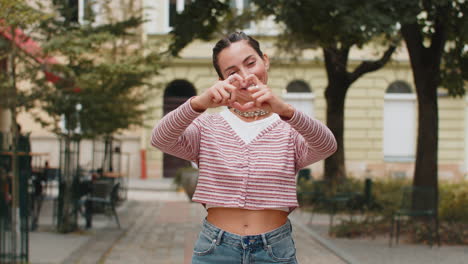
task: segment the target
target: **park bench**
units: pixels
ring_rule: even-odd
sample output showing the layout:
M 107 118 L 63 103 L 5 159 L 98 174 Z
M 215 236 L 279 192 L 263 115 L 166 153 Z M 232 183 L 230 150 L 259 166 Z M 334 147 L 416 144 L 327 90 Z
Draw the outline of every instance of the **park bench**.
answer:
M 118 215 L 116 209 L 119 198 L 119 193 L 120 183 L 114 183 L 114 181 L 107 179 L 97 179 L 92 182 L 91 186 L 91 190 L 89 194 L 85 196 L 82 202 L 85 206 L 85 210 L 86 226 L 88 228 L 92 227 L 92 218 L 93 214 L 102 213 L 107 214 L 109 213 L 113 215 L 118 227 L 121 228 L 120 223 Z
M 436 237 L 439 248 L 440 246 L 439 224 L 436 207 L 437 205 L 436 194 L 434 188 L 424 187 L 407 186 L 402 188 L 400 208 L 392 214 L 389 245 L 391 248 L 395 230 L 396 227 L 396 244 L 398 244 L 399 239 L 400 227 L 402 219 L 407 218 L 411 218 L 412 221 L 422 221 L 428 219 L 432 221 L 433 228 L 429 223 L 428 234 L 431 247 L 433 243 L 434 232 Z
M 319 210 L 324 210 L 329 216 L 329 231 L 333 225 L 335 215 L 340 211 L 344 211 L 353 212 L 358 211 L 362 213 L 366 210 L 376 210 L 381 207 L 373 200 L 372 191 L 372 179 L 366 179 L 364 185 L 363 192 L 356 192 L 355 189 L 350 186 L 350 182 L 346 181 L 342 182 L 338 186 L 334 186 L 324 180 L 312 180 L 311 187 L 309 186 L 308 190 L 302 190 L 299 188 L 297 195 L 301 207 L 311 209 L 311 216 L 308 222 L 312 222 L 313 215 Z

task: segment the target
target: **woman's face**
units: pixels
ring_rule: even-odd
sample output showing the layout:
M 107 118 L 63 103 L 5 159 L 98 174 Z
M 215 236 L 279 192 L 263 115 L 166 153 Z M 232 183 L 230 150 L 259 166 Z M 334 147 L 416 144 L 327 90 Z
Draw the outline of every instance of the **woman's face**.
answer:
M 228 47 L 221 51 L 218 56 L 218 64 L 224 79 L 228 78 L 231 74 L 237 74 L 244 78 L 253 73 L 263 84 L 266 84 L 268 79 L 267 71 L 269 67 L 269 60 L 266 54 L 261 58 L 254 49 L 244 40 L 233 43 Z M 240 86 L 248 86 L 246 87 L 238 87 L 242 89 L 254 84 L 243 84 Z

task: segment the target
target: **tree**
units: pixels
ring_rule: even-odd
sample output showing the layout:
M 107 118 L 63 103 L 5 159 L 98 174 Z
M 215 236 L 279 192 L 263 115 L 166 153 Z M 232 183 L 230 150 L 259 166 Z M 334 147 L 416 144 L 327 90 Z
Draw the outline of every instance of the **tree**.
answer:
M 382 68 L 389 60 L 396 48 L 396 17 L 393 7 L 384 0 L 370 1 L 353 0 L 349 1 L 337 0 L 326 1 L 314 0 L 293 1 L 281 0 L 251 0 L 258 8 L 246 18 L 273 16 L 276 22 L 284 27 L 284 31 L 279 38 L 281 47 L 300 52 L 300 50 L 322 48 L 328 81 L 325 93 L 327 104 L 327 124 L 335 136 L 338 144 L 338 151 L 325 161 L 324 177 L 329 180 L 340 180 L 346 177 L 344 146 L 344 112 L 346 93 L 353 83 L 365 74 Z M 196 1 L 183 12 L 176 20 L 176 25 L 172 33 L 175 37 L 175 43 L 172 47 L 175 54 L 194 38 L 204 39 L 218 32 L 223 20 L 233 16 L 228 14 L 229 8 L 217 13 L 220 18 L 214 23 L 210 8 L 205 11 L 197 9 L 197 2 L 205 1 Z M 373 61 L 364 61 L 352 70 L 348 64 L 349 53 L 352 48 L 361 48 L 366 44 L 380 40 L 387 48 L 380 58 Z M 196 10 L 197 20 L 195 26 L 188 29 L 185 24 L 192 20 L 193 15 L 192 7 Z M 182 40 L 177 36 L 183 36 Z
M 463 0 L 435 0 L 413 1 L 395 1 L 391 3 L 400 14 L 401 31 L 409 54 L 418 101 L 418 134 L 415 169 L 413 181 L 413 185 L 431 187 L 438 191 L 438 99 L 437 90 L 442 85 L 453 96 L 464 96 L 466 82 L 468 78 L 468 24 L 467 13 L 468 3 Z
M 13 141 L 11 142 L 11 151 L 13 154 L 11 160 L 11 166 L 13 178 L 12 183 L 12 205 L 11 226 L 15 227 L 20 225 L 23 227 L 28 224 L 27 217 L 27 213 L 29 209 L 27 206 L 27 179 L 25 175 L 19 173 L 18 158 L 18 143 L 20 137 L 17 124 L 17 114 L 21 108 L 22 104 L 20 99 L 21 93 L 18 89 L 18 83 L 22 81 L 29 73 L 18 68 L 18 64 L 30 62 L 28 57 L 21 51 L 21 45 L 29 40 L 21 37 L 22 32 L 21 29 L 31 29 L 40 21 L 45 18 L 45 14 L 28 5 L 22 0 L 0 0 L 0 103 L 0 115 L 4 111 L 8 110 L 12 122 L 8 122 L 0 118 L 0 122 L 6 122 L 11 124 L 10 130 L 13 135 Z M 17 247 L 20 236 L 18 228 L 11 228 L 11 246 L 12 244 L 11 253 L 15 259 L 19 255 Z M 17 219 L 19 215 L 23 219 Z M 20 214 L 16 214 L 19 210 Z
M 53 123 L 37 115 L 37 120 L 56 133 L 60 134 L 59 121 L 61 116 L 65 115 L 67 122 L 67 130 L 75 130 L 79 123 L 82 136 L 87 137 L 108 136 L 136 125 L 142 125 L 144 116 L 147 111 L 145 104 L 149 98 L 154 85 L 149 82 L 150 78 L 156 75 L 162 66 L 162 58 L 157 52 L 142 53 L 142 46 L 135 42 L 137 38 L 133 33 L 144 21 L 139 17 L 131 17 L 126 20 L 108 24 L 95 26 L 74 24 L 67 19 L 52 19 L 43 24 L 44 35 L 43 46 L 44 50 L 47 54 L 60 56 L 64 62 L 51 65 L 49 70 L 61 76 L 60 80 L 52 84 L 46 80 L 46 76 L 39 76 L 34 80 L 36 84 L 31 95 L 40 100 L 40 105 L 53 119 Z M 76 108 L 79 103 L 83 109 L 77 114 Z
M 40 40 L 44 54 L 58 58 L 57 62 L 44 65 L 46 71 L 54 74 L 56 78 L 51 83 L 49 74 L 38 74 L 31 80 L 34 84 L 28 96 L 35 99 L 35 103 L 28 106 L 32 108 L 39 108 L 47 113 L 47 118 L 35 112 L 36 120 L 59 136 L 64 144 L 61 184 L 59 196 L 60 204 L 58 227 L 61 232 L 69 232 L 75 230 L 77 213 L 76 207 L 78 196 L 79 162 L 70 155 L 81 138 L 91 138 L 102 137 L 108 145 L 114 136 L 122 130 L 143 124 L 144 116 L 149 110 L 145 103 L 150 99 L 154 84 L 150 83 L 150 78 L 157 74 L 162 64 L 162 57 L 156 52 L 143 48 L 136 33 L 143 22 L 140 16 L 130 16 L 115 20 L 111 14 L 92 14 L 107 16 L 106 24 L 92 24 L 93 16 L 88 17 L 89 21 L 78 21 L 76 6 L 69 5 L 69 1 L 57 0 L 53 3 L 58 15 L 41 23 Z M 111 8 L 102 7 L 103 12 L 112 12 Z M 123 7 L 128 12 L 133 11 Z M 105 157 L 104 160 L 113 160 Z

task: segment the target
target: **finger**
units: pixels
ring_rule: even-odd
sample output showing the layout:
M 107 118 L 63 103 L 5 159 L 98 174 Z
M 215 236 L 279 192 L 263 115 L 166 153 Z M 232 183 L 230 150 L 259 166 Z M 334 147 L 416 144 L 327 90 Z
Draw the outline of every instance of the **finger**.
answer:
M 229 94 L 228 99 L 232 101 L 235 101 L 237 97 L 237 93 L 235 92 L 239 89 L 235 86 L 230 84 L 226 84 L 223 86 L 225 91 Z
M 222 101 L 222 97 L 218 90 L 217 89 L 213 89 L 211 92 L 212 96 L 212 101 L 216 103 L 220 103 Z
M 230 95 L 229 95 L 230 93 L 231 92 L 224 87 L 219 87 L 217 90 L 221 96 L 223 100 L 224 99 L 229 99 Z
M 236 87 L 240 87 L 243 81 L 243 78 L 238 74 L 232 74 L 234 75 L 230 75 L 226 80 L 226 81 L 228 84 L 232 84 L 236 86 Z
M 227 92 L 232 92 L 238 90 L 239 88 L 233 85 L 229 84 L 227 84 L 227 83 L 223 85 L 224 90 L 229 91 Z
M 264 104 L 262 103 L 268 102 L 271 98 L 272 97 L 271 93 L 266 93 L 262 95 L 255 100 L 255 105 L 258 107 L 260 107 Z
M 231 106 L 241 111 L 246 111 L 254 107 L 255 105 L 255 103 L 251 101 L 252 102 L 248 102 L 244 104 L 243 105 L 238 102 L 235 102 L 231 104 Z
M 247 90 L 252 93 L 255 93 L 261 90 L 263 89 L 261 88 L 265 86 L 255 85 L 254 86 L 250 86 Z
M 255 100 L 261 96 L 268 92 L 268 90 L 260 90 L 256 92 L 251 95 L 252 99 Z
M 263 85 L 263 83 L 259 80 L 255 74 L 250 74 L 246 76 L 245 81 L 250 84 L 255 85 Z

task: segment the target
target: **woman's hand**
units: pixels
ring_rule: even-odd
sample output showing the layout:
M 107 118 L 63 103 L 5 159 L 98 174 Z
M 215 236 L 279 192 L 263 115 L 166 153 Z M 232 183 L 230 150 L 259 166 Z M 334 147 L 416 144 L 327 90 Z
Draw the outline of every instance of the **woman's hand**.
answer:
M 271 89 L 266 85 L 259 80 L 256 75 L 253 74 L 246 76 L 245 81 L 253 85 L 246 89 L 252 94 L 252 101 L 242 105 L 234 101 L 232 104 L 232 106 L 242 111 L 248 111 L 253 108 L 260 108 L 272 112 L 276 113 L 282 117 L 288 119 L 292 117 L 294 113 L 294 108 L 287 104 L 282 99 L 275 95 Z
M 195 111 L 202 112 L 209 108 L 213 108 L 221 106 L 230 106 L 232 102 L 236 101 L 236 90 L 243 84 L 244 80 L 237 73 L 224 80 L 221 80 L 217 82 L 200 95 L 195 97 L 191 101 L 191 106 Z

